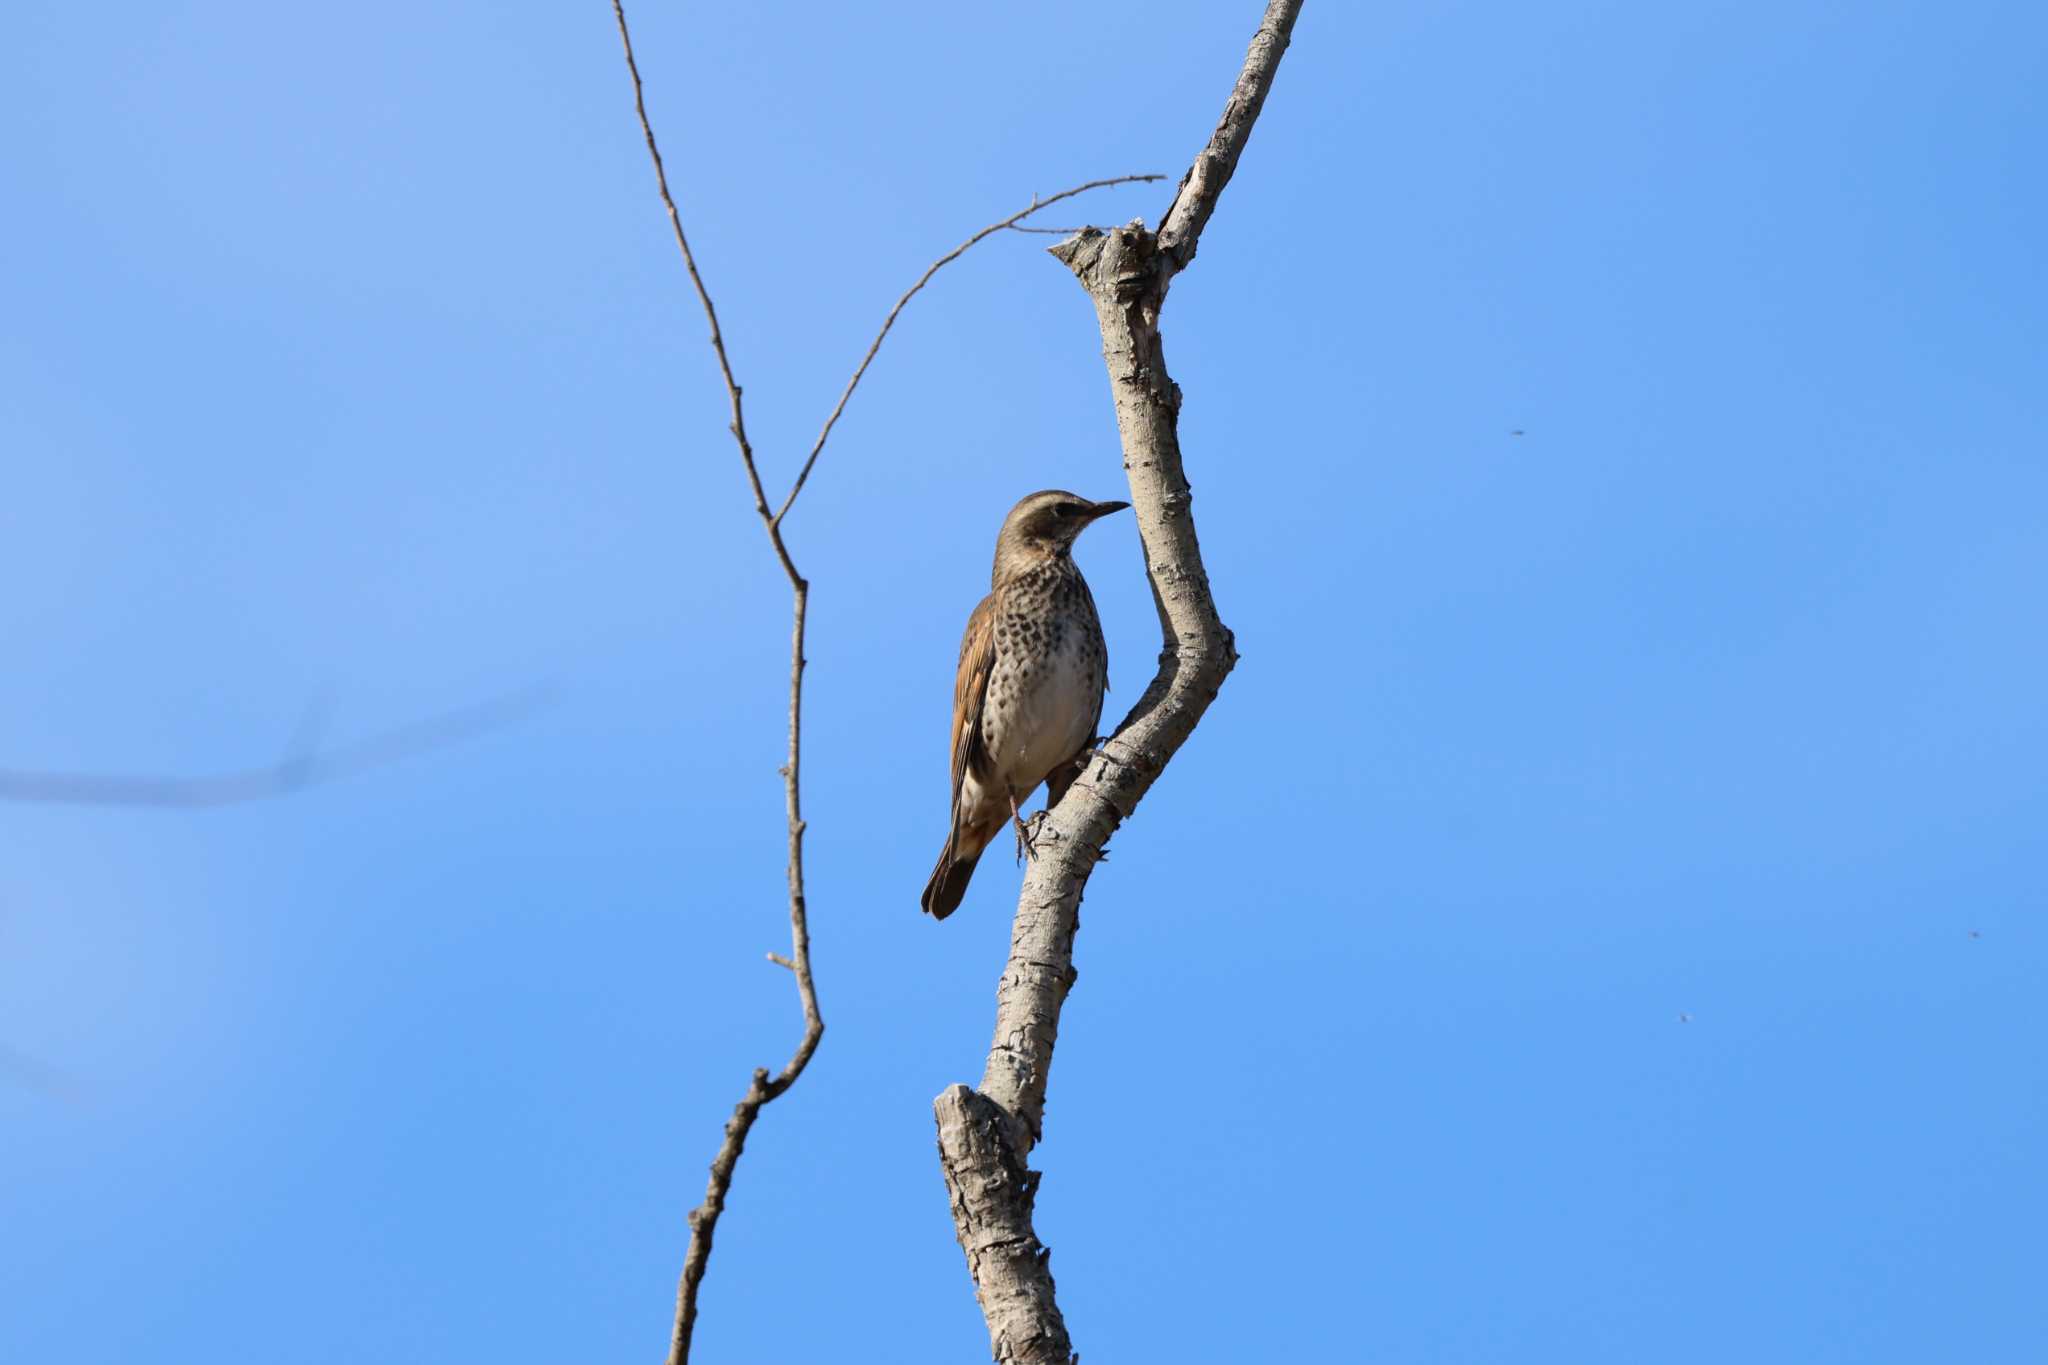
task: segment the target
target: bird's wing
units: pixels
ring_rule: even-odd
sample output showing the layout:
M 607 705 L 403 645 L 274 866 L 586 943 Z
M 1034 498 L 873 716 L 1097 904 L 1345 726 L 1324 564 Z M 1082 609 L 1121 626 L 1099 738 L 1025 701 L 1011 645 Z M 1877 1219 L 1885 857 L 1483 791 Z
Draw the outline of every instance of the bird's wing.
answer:
M 1078 583 L 1079 594 L 1086 604 L 1090 616 L 1095 617 L 1097 640 L 1101 648 L 1102 684 L 1091 700 L 1093 709 L 1088 724 L 1088 732 L 1081 751 L 1083 755 L 1092 747 L 1097 739 L 1104 702 L 1109 688 L 1108 669 L 1109 658 L 1106 640 L 1100 626 L 1100 619 L 1093 596 L 1085 580 L 1081 579 Z
M 957 669 L 950 752 L 953 811 L 957 815 L 965 775 L 971 770 L 979 776 L 988 776 L 994 768 L 983 741 L 981 724 L 986 696 L 995 658 L 994 619 L 995 598 L 993 594 L 983 599 L 970 616 L 964 635 Z
M 1092 710 L 1086 730 L 1086 735 L 1076 753 L 1046 777 L 1047 810 L 1057 805 L 1084 768 L 1089 757 L 1101 739 L 1100 728 L 1103 709 L 1109 687 L 1107 639 L 1101 641 L 1102 657 L 1102 684 L 1092 697 Z M 1096 609 L 1092 595 L 1084 580 L 1079 586 L 1082 593 L 1092 613 Z M 1098 615 L 1098 637 L 1101 635 Z

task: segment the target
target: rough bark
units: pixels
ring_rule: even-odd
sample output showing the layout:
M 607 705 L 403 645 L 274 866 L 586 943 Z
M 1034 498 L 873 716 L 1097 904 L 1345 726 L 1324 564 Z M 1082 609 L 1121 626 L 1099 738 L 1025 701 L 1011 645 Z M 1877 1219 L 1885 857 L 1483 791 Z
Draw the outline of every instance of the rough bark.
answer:
M 1072 961 L 1082 893 L 1105 845 L 1191 734 L 1238 658 L 1215 606 L 1200 552 L 1177 434 L 1180 393 L 1166 367 L 1158 319 L 1171 281 L 1194 257 L 1200 235 L 1238 162 L 1289 40 L 1301 0 L 1271 0 L 1217 128 L 1183 180 L 1156 233 L 1138 222 L 1106 232 L 1088 229 L 1051 250 L 1074 274 L 1095 304 L 1133 505 L 1164 638 L 1159 669 L 1147 690 L 1041 825 L 1020 896 L 1008 962 L 998 986 L 996 1027 L 980 1091 L 956 1084 L 934 1100 L 940 1157 L 960 1240 L 998 1361 L 1068 1365 L 1076 1356 L 1056 1299 L 1048 1252 L 1032 1226 L 1038 1176 L 1026 1163 L 1042 1132 L 1047 1083 L 1062 1005 L 1077 976 Z

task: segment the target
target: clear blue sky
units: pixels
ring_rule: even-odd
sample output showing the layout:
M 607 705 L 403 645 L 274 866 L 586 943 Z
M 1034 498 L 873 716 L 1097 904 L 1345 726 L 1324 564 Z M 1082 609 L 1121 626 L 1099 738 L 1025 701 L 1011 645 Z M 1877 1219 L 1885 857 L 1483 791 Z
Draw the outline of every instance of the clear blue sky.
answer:
M 1088 1360 L 1864 1365 L 2035 1360 L 2046 1336 L 2043 832 L 2048 826 L 2048 277 L 2048 17 L 2023 3 L 1312 4 L 1247 157 L 1165 317 L 1203 546 L 1244 662 L 1092 884 L 1052 1090 L 1039 1216 L 1077 1343 Z M 0 272 L 0 767 L 202 774 L 272 760 L 319 696 L 338 741 L 540 681 L 561 689 L 550 711 L 468 746 L 289 800 L 194 815 L 9 805 L 0 814 L 0 1357 L 21 1361 L 651 1361 L 662 1351 L 685 1228 L 722 1120 L 754 1065 L 780 1065 L 796 1035 L 780 878 L 786 591 L 749 514 L 703 332 L 653 194 L 605 4 L 152 5 L 27 6 L 0 57 L 7 270 Z M 817 969 L 831 1029 L 810 1076 L 756 1128 L 706 1288 L 702 1361 L 974 1360 L 986 1349 L 935 1164 L 930 1098 L 980 1074 L 1018 874 L 998 857 L 943 926 L 916 911 L 942 832 L 952 655 L 1010 501 L 1045 485 L 1120 497 L 1122 477 L 1091 311 L 1039 238 L 1005 237 L 951 267 L 903 319 L 789 525 L 814 593 L 808 796 Z M 783 484 L 888 304 L 933 256 L 1042 191 L 1125 171 L 1180 172 L 1213 125 L 1259 3 L 638 6 L 641 58 L 689 226 L 721 305 L 768 475 Z M 1127 519 L 1081 546 L 1109 632 L 1116 717 L 1142 689 L 1158 634 Z M 1157 217 L 1165 186 L 1096 195 L 1061 220 Z

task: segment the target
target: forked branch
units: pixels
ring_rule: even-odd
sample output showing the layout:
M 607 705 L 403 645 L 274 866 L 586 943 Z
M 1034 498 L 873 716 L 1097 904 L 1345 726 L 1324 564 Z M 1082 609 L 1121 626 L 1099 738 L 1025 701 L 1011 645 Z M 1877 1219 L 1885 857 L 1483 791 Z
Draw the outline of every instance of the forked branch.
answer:
M 1051 250 L 1086 287 L 1096 310 L 1131 494 L 1164 638 L 1160 669 L 1145 692 L 1040 828 L 1020 895 L 1008 965 L 999 983 L 995 1032 L 979 1091 L 957 1084 L 935 1100 L 939 1150 L 956 1226 L 998 1361 L 1066 1365 L 1073 1357 L 1071 1339 L 1056 1301 L 1048 1254 L 1032 1225 L 1038 1178 L 1026 1163 L 1042 1132 L 1046 1090 L 1062 1005 L 1076 977 L 1072 959 L 1082 892 L 1110 836 L 1134 809 L 1200 720 L 1237 658 L 1232 638 L 1217 613 L 1197 540 L 1177 435 L 1179 391 L 1167 371 L 1157 320 L 1170 282 L 1189 261 L 1265 101 L 1300 8 L 1300 0 L 1274 0 L 1268 6 L 1216 131 L 1190 168 L 1156 233 L 1137 222 L 1106 233 L 1090 228 Z

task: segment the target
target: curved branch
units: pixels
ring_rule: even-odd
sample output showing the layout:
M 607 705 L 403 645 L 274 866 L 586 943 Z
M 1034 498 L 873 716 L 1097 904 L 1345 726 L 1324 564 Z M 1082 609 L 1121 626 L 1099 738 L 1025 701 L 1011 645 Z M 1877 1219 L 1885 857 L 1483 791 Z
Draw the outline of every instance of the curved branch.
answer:
M 981 229 L 951 251 L 934 261 L 893 306 L 849 381 L 811 449 L 775 519 L 779 523 L 803 487 L 838 419 L 904 307 L 942 267 L 950 263 L 982 240 L 998 232 L 1015 228 L 1025 219 L 1051 205 L 1093 189 L 1124 184 L 1164 180 L 1163 174 L 1140 174 L 1093 180 L 1039 200 L 1035 195 L 1030 205 L 1008 218 Z
M 1046 1090 L 1062 1006 L 1074 981 L 1073 950 L 1083 890 L 1111 835 L 1131 813 L 1199 722 L 1237 658 L 1232 637 L 1216 610 L 1197 540 L 1177 435 L 1180 392 L 1167 371 L 1158 320 L 1169 283 L 1188 261 L 1266 98 L 1301 0 L 1271 0 L 1216 131 L 1189 171 L 1156 236 L 1139 222 L 1105 233 L 1091 228 L 1051 249 L 1086 288 L 1095 306 L 1130 488 L 1164 639 L 1160 668 L 1143 695 L 1042 824 L 1020 894 L 1008 963 L 999 984 L 994 1036 L 979 1092 L 955 1085 L 935 1100 L 938 1143 L 958 1233 L 998 1361 L 1064 1365 L 1074 1358 L 1044 1249 L 1031 1222 L 1038 1180 L 1025 1163 L 1042 1132 Z

